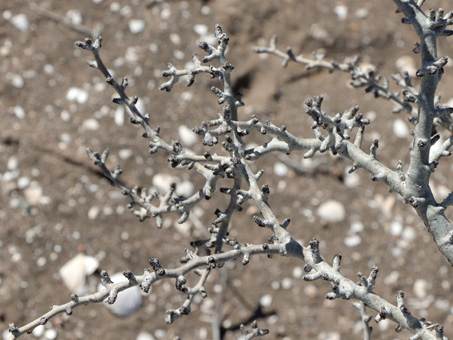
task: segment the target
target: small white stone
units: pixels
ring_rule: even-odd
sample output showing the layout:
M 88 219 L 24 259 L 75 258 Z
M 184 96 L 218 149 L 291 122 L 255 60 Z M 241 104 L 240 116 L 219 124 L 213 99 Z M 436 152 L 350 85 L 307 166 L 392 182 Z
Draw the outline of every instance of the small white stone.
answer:
M 121 10 L 121 6 L 118 2 L 115 2 L 111 3 L 110 7 L 110 11 L 115 13 L 119 12 L 120 8 Z
M 418 298 L 424 298 L 427 296 L 428 282 L 424 279 L 417 279 L 414 283 L 413 287 L 414 293 Z
M 351 223 L 349 232 L 351 233 L 351 234 L 360 232 L 364 230 L 364 226 L 362 222 L 355 221 Z
M 323 332 L 325 331 L 318 333 L 318 340 L 340 340 L 341 338 L 341 337 L 340 333 L 336 332 Z
M 338 19 L 342 21 L 346 19 L 348 14 L 348 7 L 344 5 L 339 5 L 334 8 L 334 13 L 337 15 Z
M 191 129 L 184 125 L 180 125 L 178 129 L 178 133 L 182 144 L 189 147 L 197 143 L 199 139 L 198 135 L 194 133 Z
M 178 177 L 175 177 L 165 173 L 159 173 L 154 176 L 152 180 L 153 186 L 157 188 L 159 192 L 163 194 L 169 191 L 172 183 L 176 183 L 180 181 Z
M 173 55 L 176 59 L 181 60 L 182 60 L 186 57 L 185 56 L 184 52 L 183 52 L 179 50 L 174 50 Z
M 304 274 L 303 269 L 300 267 L 298 266 L 293 268 L 293 273 L 292 271 L 293 278 L 298 279 L 300 279 Z
M 72 87 L 68 89 L 68 91 L 66 95 L 66 99 L 69 101 L 75 101 L 80 104 L 84 104 L 88 99 L 88 92 L 79 88 L 75 87 Z
M 93 206 L 89 209 L 88 214 L 88 218 L 91 220 L 93 220 L 97 218 L 100 212 L 100 208 L 96 206 Z
M 9 182 L 13 180 L 18 177 L 18 171 L 7 171 L 1 176 L 1 180 L 4 182 Z
M 176 185 L 176 194 L 179 196 L 187 198 L 191 196 L 193 194 L 194 190 L 194 186 L 192 182 L 188 181 L 184 181 Z
M 191 102 L 193 97 L 193 92 L 189 91 L 185 91 L 181 93 L 181 99 L 186 102 Z
M 165 20 L 169 19 L 171 15 L 171 11 L 170 7 L 165 7 L 167 8 L 163 8 L 160 14 L 161 18 L 164 20 Z
M 403 225 L 400 222 L 396 221 L 392 221 L 390 225 L 390 234 L 393 236 L 399 236 L 401 233 L 403 229 Z
M 404 230 L 402 234 L 403 241 L 404 240 L 408 242 L 411 242 L 416 239 L 417 235 L 416 231 L 411 227 L 407 226 Z
M 396 119 L 393 124 L 393 133 L 399 138 L 407 138 L 407 137 L 409 134 L 409 129 L 407 125 L 404 121 L 400 119 Z
M 318 216 L 324 221 L 328 223 L 335 223 L 343 221 L 345 218 L 346 212 L 343 204 L 337 201 L 333 200 L 329 200 L 319 205 L 317 212 Z
M 434 303 L 434 305 L 437 309 L 444 310 L 448 310 L 450 306 L 450 302 L 448 300 L 444 299 L 436 299 Z
M 45 196 L 43 196 L 43 190 L 39 183 L 36 181 L 32 181 L 27 188 L 24 189 L 24 195 L 27 201 L 30 205 L 35 206 L 39 204 L 42 204 L 42 200 L 43 200 Z
M 166 335 L 166 331 L 163 329 L 156 329 L 154 333 L 154 334 L 157 339 L 161 339 L 165 337 Z
M 119 105 L 115 111 L 114 116 L 114 121 L 117 126 L 123 126 L 124 124 L 124 112 L 125 114 L 124 107 Z
M 18 189 L 22 190 L 23 189 L 27 188 L 30 184 L 31 181 L 29 177 L 23 176 L 18 179 L 17 184 Z
M 142 32 L 143 31 L 145 27 L 145 23 L 143 20 L 137 19 L 131 19 L 128 24 L 130 32 L 133 34 L 137 34 Z
M 37 261 L 36 262 L 37 266 L 40 267 L 44 266 L 47 262 L 46 258 L 44 257 L 39 257 Z
M 85 254 L 78 254 L 60 268 L 59 273 L 63 281 L 69 290 L 69 291 L 78 295 L 82 295 L 87 292 L 86 281 L 85 258 Z
M 13 110 L 14 113 L 17 118 L 21 119 L 25 118 L 25 114 L 26 116 L 24 109 L 20 106 L 15 106 Z
M 129 149 L 121 149 L 118 154 L 121 159 L 126 160 L 130 159 L 133 155 L 133 151 Z
M 176 45 L 180 45 L 181 44 L 181 40 L 180 36 L 176 33 L 171 33 L 169 37 L 170 41 L 174 44 Z
M 10 156 L 7 163 L 7 169 L 11 171 L 12 171 L 16 170 L 19 164 L 17 157 L 13 156 Z
M 98 268 L 99 266 L 99 261 L 94 257 L 85 255 L 84 257 L 85 273 L 86 276 L 92 275 Z
M 29 23 L 28 19 L 26 15 L 21 13 L 21 14 L 16 15 L 11 18 L 10 21 L 15 27 L 21 31 L 27 31 L 29 27 Z
M 357 9 L 355 13 L 356 17 L 360 19 L 363 19 L 367 17 L 369 13 L 369 10 L 365 8 L 359 8 L 361 9 Z
M 142 298 L 140 289 L 137 285 L 123 291 L 119 292 L 116 300 L 114 304 L 110 305 L 108 304 L 104 304 L 112 313 L 119 317 L 127 317 L 133 314 L 139 310 L 142 305 Z M 111 280 L 115 283 L 128 280 L 121 272 L 115 274 L 110 276 Z M 98 290 L 104 288 L 99 284 Z
M 155 340 L 154 336 L 151 334 L 147 332 L 143 331 L 141 331 L 138 335 L 136 339 L 137 340 Z
M 360 236 L 355 234 L 356 235 L 351 235 L 347 236 L 344 240 L 344 244 L 348 247 L 354 247 L 360 244 L 361 242 L 361 238 Z
M 66 15 L 70 20 L 73 25 L 81 25 L 82 23 L 82 18 L 81 11 L 76 9 L 72 9 L 68 11 Z
M 271 306 L 273 299 L 273 297 L 269 294 L 265 294 L 267 295 L 263 295 L 260 299 L 259 302 L 262 307 L 267 307 Z
M 32 335 L 38 338 L 39 338 L 44 334 L 45 330 L 45 326 L 44 325 L 40 325 L 38 326 L 32 331 Z
M 210 7 L 209 7 L 205 5 L 203 6 L 202 6 L 201 10 L 201 14 L 207 16 L 211 14 L 211 10 Z
M 288 174 L 288 168 L 284 163 L 278 162 L 274 164 L 274 172 L 277 176 L 284 177 Z
M 209 29 L 207 25 L 201 24 L 197 24 L 195 25 L 194 25 L 193 29 L 198 35 L 203 36 L 207 34 Z
M 45 331 L 43 336 L 44 336 L 45 339 L 50 340 L 54 340 L 56 339 L 58 334 L 56 330 L 54 329 L 49 329 Z
M 83 129 L 89 131 L 95 131 L 99 129 L 100 125 L 98 121 L 96 119 L 92 118 L 88 118 L 83 121 L 82 124 Z
M 10 74 L 6 76 L 10 79 L 12 84 L 15 88 L 23 88 L 24 84 L 24 79 L 21 75 L 15 74 Z
M 283 279 L 281 284 L 283 289 L 286 290 L 291 289 L 293 287 L 293 283 L 291 278 L 285 278 Z
M 349 188 L 353 188 L 359 186 L 361 182 L 361 180 L 359 174 L 356 172 L 349 173 L 348 170 L 346 170 L 343 179 L 344 177 L 344 182 L 345 186 Z
M 65 110 L 63 110 L 60 114 L 61 121 L 62 120 L 66 122 L 70 120 L 71 116 L 69 112 Z

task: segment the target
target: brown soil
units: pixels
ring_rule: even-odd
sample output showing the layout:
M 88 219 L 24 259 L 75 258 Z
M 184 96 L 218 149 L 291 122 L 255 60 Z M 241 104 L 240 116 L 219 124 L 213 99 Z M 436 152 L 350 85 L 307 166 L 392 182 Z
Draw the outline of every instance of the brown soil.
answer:
M 124 170 L 123 179 L 128 186 L 150 186 L 154 174 L 168 173 L 193 182 L 196 189 L 202 184 L 201 179 L 171 168 L 163 152 L 150 156 L 140 131 L 128 123 L 118 127 L 113 118 L 117 106 L 111 102 L 113 90 L 105 85 L 100 73 L 85 64 L 90 54 L 75 47 L 74 42 L 85 36 L 46 17 L 31 8 L 29 0 L 1 1 L 0 49 L 1 57 L 0 110 L 2 114 L 0 137 L 0 259 L 0 327 L 5 330 L 12 321 L 19 327 L 48 311 L 50 305 L 69 301 L 70 294 L 58 274 L 59 268 L 79 252 L 100 258 L 100 268 L 112 273 L 128 269 L 140 275 L 151 257 L 158 257 L 163 267 L 174 268 L 199 231 L 193 226 L 187 236 L 174 227 L 177 216 L 169 216 L 163 230 L 156 230 L 154 219 L 141 223 L 124 208 L 128 202 L 105 180 L 86 155 L 86 147 L 99 151 L 110 147 L 110 166 L 119 162 Z M 283 70 L 279 59 L 271 57 L 264 60 L 252 52 L 252 46 L 266 43 L 276 33 L 281 50 L 291 45 L 296 55 L 322 49 L 329 59 L 341 61 L 346 57 L 357 54 L 388 78 L 397 71 L 396 60 L 403 56 L 417 57 L 411 51 L 417 38 L 410 27 L 400 24 L 401 14 L 395 14 L 393 1 L 339 1 L 255 0 L 171 1 L 147 9 L 143 1 L 43 1 L 35 3 L 62 18 L 69 18 L 79 11 L 84 25 L 92 28 L 101 23 L 103 39 L 102 58 L 118 79 L 127 75 L 130 81 L 128 93 L 141 99 L 154 127 L 160 124 L 162 136 L 169 142 L 178 138 L 178 127 L 182 124 L 192 128 L 204 120 L 215 119 L 219 108 L 216 97 L 208 90 L 217 80 L 200 75 L 190 89 L 179 83 L 170 93 L 159 92 L 158 87 L 164 80 L 160 75 L 169 60 L 179 68 L 189 61 L 193 53 L 204 54 L 198 47 L 194 24 L 207 25 L 211 30 L 217 22 L 230 37 L 228 59 L 234 66 L 234 89 L 244 94 L 243 120 L 254 114 L 279 126 L 285 124 L 294 135 L 312 137 L 309 118 L 305 115 L 304 100 L 315 95 L 324 94 L 324 111 L 334 114 L 358 104 L 362 113 L 375 118 L 367 131 L 364 149 L 376 138 L 380 139 L 379 159 L 393 169 L 400 159 L 407 165 L 410 136 L 402 140 L 392 135 L 393 119 L 406 119 L 403 114 L 393 116 L 391 103 L 347 86 L 349 75 L 340 72 L 308 71 L 293 63 Z M 314 237 L 320 239 L 322 255 L 329 260 L 337 253 L 343 254 L 342 273 L 353 280 L 359 271 L 368 274 L 374 264 L 380 267 L 376 293 L 393 302 L 398 290 L 406 292 L 407 304 L 413 314 L 443 324 L 447 335 L 453 334 L 451 268 L 439 253 L 418 217 L 398 196 L 393 204 L 384 184 L 372 182 L 364 171 L 359 171 L 361 185 L 349 189 L 343 182 L 343 173 L 352 164 L 324 155 L 329 169 L 301 176 L 290 171 L 286 178 L 273 174 L 273 164 L 279 160 L 273 155 L 255 162 L 254 167 L 266 170 L 262 181 L 269 183 L 272 192 L 270 203 L 279 219 L 291 218 L 290 232 L 306 244 Z M 323 281 L 308 283 L 297 277 L 302 264 L 291 258 L 252 258 L 248 266 L 242 266 L 239 261 L 226 269 L 214 271 L 207 285 L 208 297 L 216 305 L 221 298 L 218 287 L 223 271 L 228 275 L 221 317 L 225 340 L 239 337 L 238 325 L 257 318 L 259 327 L 271 330 L 266 339 L 362 339 L 359 314 L 349 301 L 325 301 L 330 286 Z M 58 317 L 48 324 L 58 331 L 58 339 L 135 339 L 142 330 L 167 340 L 179 336 L 184 339 L 212 338 L 211 327 L 212 316 L 205 312 L 210 301 L 194 301 L 191 314 L 169 326 L 165 324 L 165 310 L 179 308 L 184 300 L 183 294 L 176 292 L 171 281 L 157 283 L 146 297 L 140 312 L 126 319 L 115 318 L 101 303 L 78 308 L 70 318 Z M 270 235 L 251 222 L 252 207 L 246 205 L 243 213 L 237 213 L 230 232 L 241 243 L 264 243 Z M 340 201 L 346 207 L 346 219 L 336 224 L 323 224 L 315 213 L 319 204 L 329 199 Z M 200 223 L 209 228 L 216 207 L 224 208 L 227 201 L 218 193 L 212 200 L 201 203 Z M 394 333 L 395 324 L 384 322 L 378 325 L 372 321 L 374 339 L 408 339 L 408 332 Z M 362 222 L 361 243 L 353 248 L 343 245 L 353 222 Z M 442 192 L 451 169 L 442 163 L 433 176 L 433 185 Z M 396 220 L 416 235 L 411 241 L 390 234 L 390 224 Z M 449 100 L 452 73 L 448 67 L 439 91 L 443 103 Z M 72 86 L 89 92 L 87 102 L 68 101 L 67 94 Z M 38 203 L 30 202 L 31 190 L 21 187 L 28 179 L 43 189 Z M 11 18 L 22 13 L 26 15 L 30 26 L 22 32 L 11 23 Z M 132 35 L 128 25 L 134 19 L 145 21 L 144 31 Z M 348 7 L 348 17 L 343 22 L 333 11 L 339 4 Z M 440 55 L 452 54 L 451 38 L 440 42 Z M 449 9 L 450 1 L 428 1 L 427 7 Z M 265 293 L 274 297 L 269 307 L 259 308 L 260 299 Z M 99 125 L 97 130 L 86 129 L 87 120 L 94 118 Z M 126 161 L 119 156 L 122 149 L 132 150 L 133 156 Z M 190 102 L 183 101 L 187 91 L 194 95 Z M 193 146 L 194 151 L 201 153 L 208 147 Z M 415 288 L 425 284 L 424 296 Z M 300 160 L 303 154 L 293 154 L 292 160 Z M 95 275 L 89 278 L 96 284 L 98 279 Z

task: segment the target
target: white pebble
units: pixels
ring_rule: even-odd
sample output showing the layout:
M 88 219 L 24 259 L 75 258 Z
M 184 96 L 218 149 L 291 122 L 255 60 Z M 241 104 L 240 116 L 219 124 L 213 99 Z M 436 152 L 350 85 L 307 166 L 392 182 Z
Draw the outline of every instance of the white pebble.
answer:
M 189 91 L 185 91 L 181 93 L 181 99 L 186 102 L 188 102 L 192 101 L 193 96 L 193 92 Z
M 145 26 L 145 22 L 143 20 L 135 19 L 131 19 L 128 24 L 130 32 L 133 34 L 137 34 L 142 32 L 144 30 Z
M 171 33 L 169 37 L 170 41 L 174 44 L 176 45 L 180 45 L 181 43 L 181 39 L 179 35 L 175 33 Z
M 348 14 L 348 7 L 347 7 L 343 5 L 339 5 L 334 8 L 334 12 L 338 17 L 338 19 L 342 21 L 346 19 Z
M 160 339 L 165 337 L 166 335 L 166 331 L 163 329 L 158 329 L 156 330 L 155 330 L 154 334 L 156 338 Z
M 292 288 L 293 287 L 293 283 L 291 278 L 285 278 L 283 279 L 281 284 L 283 289 L 287 290 Z
M 181 141 L 183 145 L 190 147 L 198 142 L 198 135 L 194 133 L 191 129 L 184 125 L 180 125 L 178 129 L 178 133 Z
M 9 182 L 13 180 L 18 177 L 18 172 L 16 171 L 7 171 L 1 176 L 1 180 L 4 182 Z
M 403 225 L 400 222 L 396 221 L 392 221 L 390 225 L 390 234 L 393 236 L 399 236 L 401 233 L 403 229 Z
M 260 299 L 259 302 L 262 307 L 267 307 L 271 306 L 273 299 L 273 297 L 269 294 L 265 294 L 267 295 L 263 295 Z
M 173 53 L 173 55 L 176 59 L 181 60 L 182 60 L 186 57 L 185 56 L 184 52 L 183 52 L 179 50 L 175 50 Z
M 72 87 L 68 89 L 68 91 L 66 95 L 66 99 L 69 101 L 75 101 L 80 104 L 84 104 L 88 99 L 88 92 L 79 88 L 75 87 Z
M 118 2 L 114 2 L 112 3 L 111 3 L 110 7 L 110 11 L 115 12 L 113 13 L 119 12 L 119 11 L 121 8 L 120 4 Z
M 345 186 L 349 188 L 353 188 L 359 186 L 361 182 L 359 174 L 357 172 L 349 173 L 348 170 L 346 170 L 344 176 L 344 182 Z
M 22 119 L 25 118 L 25 113 L 24 109 L 20 106 L 15 106 L 13 110 L 13 111 L 15 115 L 18 119 Z
M 15 88 L 22 88 L 24 85 L 24 79 L 21 75 L 15 74 L 9 74 L 8 80 L 9 79 L 10 79 L 12 84 Z
M 100 211 L 99 207 L 95 206 L 94 206 L 90 208 L 88 212 L 88 218 L 91 220 L 93 220 L 97 218 L 100 212 Z
M 85 119 L 82 123 L 83 130 L 94 131 L 98 130 L 100 126 L 99 122 L 96 119 L 92 118 L 88 118 L 90 119 Z
M 318 216 L 324 221 L 328 223 L 335 223 L 343 221 L 345 218 L 346 212 L 343 204 L 337 201 L 333 200 L 329 200 L 319 205 L 317 212 Z
M 400 119 L 396 119 L 393 124 L 393 133 L 399 138 L 407 138 L 407 137 L 409 134 L 409 130 L 407 125 L 404 121 Z
M 121 159 L 126 160 L 130 159 L 133 155 L 133 151 L 129 149 L 121 149 L 118 154 Z
M 205 5 L 206 6 L 202 6 L 201 10 L 201 14 L 207 16 L 211 14 L 211 10 L 210 7 L 209 7 Z
M 141 331 L 138 335 L 136 339 L 137 340 L 155 340 L 154 336 L 147 332 L 143 331 Z
M 48 340 L 52 340 L 56 339 L 58 334 L 56 330 L 54 329 L 49 329 L 44 332 L 44 338 Z
M 160 14 L 162 19 L 165 20 L 169 19 L 171 15 L 171 11 L 169 7 L 167 7 L 163 9 L 162 10 Z
M 61 121 L 62 120 L 66 122 L 70 120 L 71 116 L 69 112 L 65 110 L 63 110 L 60 114 Z
M 198 35 L 203 36 L 207 34 L 209 29 L 208 30 L 208 26 L 203 24 L 198 24 L 194 25 L 193 29 Z
M 414 283 L 413 287 L 414 293 L 418 298 L 425 298 L 427 294 L 428 284 L 428 282 L 424 279 L 417 279 Z
M 274 164 L 274 172 L 277 176 L 284 177 L 288 174 L 288 168 L 284 163 L 278 162 Z
M 157 188 L 161 193 L 167 193 L 170 188 L 172 183 L 176 183 L 180 181 L 178 177 L 175 177 L 165 173 L 161 173 L 155 175 L 152 180 L 153 186 Z
M 356 13 L 355 14 L 357 18 L 362 19 L 366 18 L 368 16 L 369 12 L 367 9 L 363 8 L 356 10 Z
M 43 189 L 37 181 L 32 181 L 29 185 L 29 186 L 24 189 L 24 195 L 27 201 L 30 205 L 35 206 L 39 204 L 43 204 L 44 201 L 47 200 L 47 197 L 43 196 Z
M 29 177 L 23 176 L 18 179 L 17 184 L 18 189 L 22 190 L 23 189 L 27 188 L 30 184 L 31 181 Z
M 407 226 L 409 227 L 404 228 L 402 235 L 403 240 L 410 242 L 416 239 L 417 235 L 416 231 L 411 227 Z
M 82 18 L 81 11 L 76 9 L 72 9 L 68 11 L 66 15 L 70 20 L 73 25 L 81 25 L 82 23 Z
M 303 269 L 300 267 L 298 266 L 294 268 L 292 274 L 295 279 L 300 279 L 304 274 Z
M 360 244 L 361 242 L 361 238 L 360 236 L 355 234 L 356 235 L 351 235 L 346 237 L 344 240 L 344 244 L 348 247 L 354 247 Z
M 11 171 L 12 171 L 16 170 L 19 164 L 18 159 L 14 156 L 10 156 L 7 163 L 7 169 Z
M 39 257 L 37 261 L 36 262 L 37 266 L 40 267 L 44 266 L 47 262 L 46 258 L 44 257 Z
M 114 117 L 114 121 L 117 126 L 123 126 L 124 124 L 124 107 L 122 106 L 117 106 L 119 107 L 115 110 Z
M 45 326 L 44 325 L 40 325 L 38 326 L 32 331 L 32 335 L 38 338 L 39 338 L 43 335 L 45 330 Z
M 184 181 L 178 184 L 177 185 L 176 190 L 176 194 L 179 196 L 187 198 L 191 196 L 193 194 L 194 190 L 194 186 L 192 182 L 188 181 Z
M 29 23 L 28 19 L 25 14 L 22 14 L 22 13 L 12 17 L 10 21 L 16 28 L 24 32 L 25 30 L 26 32 L 29 27 Z
M 108 304 L 104 304 L 111 312 L 117 316 L 122 317 L 126 317 L 131 315 L 138 311 L 142 305 L 142 298 L 140 289 L 138 286 L 134 286 L 123 291 L 119 292 L 116 300 L 114 304 L 110 305 Z M 115 283 L 123 281 L 127 281 L 122 272 L 114 274 L 109 278 Z M 100 284 L 98 289 L 102 289 Z

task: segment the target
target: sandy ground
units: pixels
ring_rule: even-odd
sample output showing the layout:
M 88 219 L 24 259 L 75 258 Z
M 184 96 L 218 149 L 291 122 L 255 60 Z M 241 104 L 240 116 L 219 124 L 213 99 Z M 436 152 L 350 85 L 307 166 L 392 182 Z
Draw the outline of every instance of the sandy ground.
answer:
M 297 136 L 313 137 L 303 102 L 315 95 L 324 94 L 324 111 L 334 114 L 356 105 L 373 122 L 367 131 L 364 149 L 376 138 L 380 139 L 379 159 L 393 169 L 400 159 L 407 165 L 410 135 L 405 114 L 393 115 L 390 103 L 348 86 L 348 74 L 315 70 L 308 72 L 294 63 L 283 69 L 279 59 L 253 54 L 252 46 L 266 44 L 274 33 L 282 50 L 291 45 L 295 54 L 321 50 L 329 59 L 338 60 L 357 54 L 388 78 L 400 68 L 417 68 L 418 61 L 411 51 L 417 38 L 408 26 L 401 25 L 392 1 L 295 1 L 238 1 L 172 1 L 147 8 L 142 1 L 85 0 L 80 2 L 8 0 L 0 2 L 0 70 L 3 80 L 0 84 L 0 327 L 5 330 L 12 321 L 19 327 L 48 311 L 50 305 L 69 301 L 70 294 L 58 270 L 79 252 L 99 259 L 101 269 L 112 273 L 128 269 L 141 274 L 150 257 L 157 257 L 165 268 L 176 268 L 185 248 L 211 225 L 216 207 L 224 208 L 227 203 L 221 195 L 200 203 L 193 218 L 183 226 L 176 225 L 177 216 L 168 216 L 162 230 L 157 230 L 153 219 L 141 223 L 126 209 L 127 200 L 105 180 L 86 155 L 87 146 L 97 151 L 110 147 L 109 165 L 122 164 L 124 181 L 129 187 L 158 185 L 170 176 L 198 190 L 203 179 L 170 167 L 163 152 L 150 156 L 140 131 L 121 118 L 126 116 L 111 100 L 113 93 L 99 73 L 85 64 L 90 55 L 73 44 L 86 36 L 70 27 L 100 28 L 103 38 L 102 58 L 117 78 L 129 77 L 128 94 L 139 96 L 141 107 L 151 115 L 151 124 L 161 126 L 161 136 L 169 142 L 180 138 L 181 126 L 190 129 L 218 115 L 217 99 L 208 89 L 218 81 L 199 75 L 191 89 L 179 83 L 169 94 L 158 90 L 168 60 L 180 68 L 190 61 L 193 53 L 204 55 L 197 42 L 211 37 L 213 26 L 219 22 L 230 38 L 228 60 L 234 65 L 233 80 L 234 90 L 243 94 L 246 105 L 240 112 L 242 120 L 256 114 L 278 126 L 284 124 Z M 404 290 L 411 313 L 445 325 L 446 335 L 453 335 L 451 269 L 437 250 L 416 214 L 382 184 L 372 182 L 363 170 L 349 180 L 345 174 L 351 163 L 325 155 L 314 158 L 322 164 L 309 174 L 299 175 L 282 165 L 274 154 L 253 164 L 256 169 L 263 169 L 272 192 L 270 202 L 280 220 L 291 218 L 291 234 L 305 244 L 314 237 L 320 239 L 322 255 L 329 260 L 337 253 L 343 254 L 342 273 L 353 280 L 358 272 L 368 273 L 373 265 L 381 267 L 375 292 L 393 302 L 397 291 Z M 323 298 L 330 288 L 325 282 L 306 283 L 301 279 L 303 264 L 289 258 L 254 258 L 246 267 L 239 262 L 213 272 L 206 286 L 209 298 L 194 301 L 191 314 L 169 326 L 165 324 L 165 310 L 178 308 L 185 300 L 170 281 L 157 283 L 144 299 L 141 311 L 127 318 L 116 318 L 101 304 L 79 307 L 70 318 L 59 316 L 45 326 L 57 331 L 57 339 L 139 339 L 174 339 L 212 339 L 211 322 L 219 311 L 224 339 L 236 339 L 239 335 L 238 325 L 256 319 L 259 326 L 271 330 L 266 339 L 362 339 L 359 313 L 349 301 L 328 301 Z M 249 205 L 233 219 L 230 233 L 242 243 L 264 243 L 270 235 L 250 221 L 255 207 Z M 318 208 L 330 199 L 345 208 L 345 216 L 337 223 L 324 223 L 318 215 Z M 446 158 L 433 175 L 433 185 L 440 198 L 449 193 L 447 183 L 451 168 Z M 408 339 L 409 333 L 395 333 L 393 323 L 374 323 L 373 339 Z M 450 99 L 451 69 L 447 67 L 439 93 L 445 103 Z M 439 55 L 452 55 L 452 38 L 441 41 Z M 428 1 L 428 7 L 449 9 L 449 1 Z M 31 6 L 32 2 L 58 17 L 57 22 Z M 99 271 L 88 278 L 88 287 L 96 288 Z M 198 143 L 191 148 L 201 155 L 207 148 Z M 265 136 L 248 136 L 248 142 L 265 141 Z M 303 154 L 289 156 L 299 164 Z M 398 138 L 393 134 L 394 128 L 403 133 Z

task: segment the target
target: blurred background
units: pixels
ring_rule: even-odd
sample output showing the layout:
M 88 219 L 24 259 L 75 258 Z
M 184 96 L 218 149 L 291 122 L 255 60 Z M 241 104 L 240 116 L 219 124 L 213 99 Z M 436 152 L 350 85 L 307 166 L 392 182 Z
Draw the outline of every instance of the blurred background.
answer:
M 128 200 L 107 182 L 85 154 L 87 146 L 98 152 L 110 147 L 109 165 L 121 164 L 125 184 L 165 190 L 171 182 L 177 182 L 180 195 L 188 195 L 203 186 L 202 178 L 187 171 L 171 168 L 163 151 L 151 156 L 141 130 L 130 124 L 124 108 L 112 103 L 114 93 L 98 71 L 87 66 L 92 54 L 73 45 L 89 35 L 103 34 L 101 56 L 117 80 L 129 77 L 128 96 L 139 96 L 139 109 L 150 114 L 152 126 L 161 126 L 161 136 L 168 142 L 179 139 L 196 154 L 210 151 L 191 130 L 202 122 L 216 118 L 220 107 L 209 88 L 219 81 L 200 74 L 190 89 L 182 81 L 169 93 L 159 91 L 159 85 L 166 80 L 160 75 L 170 61 L 179 69 L 190 64 L 193 53 L 206 54 L 197 47 L 200 41 L 213 41 L 213 27 L 218 22 L 230 38 L 227 58 L 235 67 L 232 77 L 235 93 L 242 93 L 245 105 L 240 111 L 240 119 L 247 120 L 254 114 L 279 126 L 285 124 L 293 135 L 312 139 L 311 121 L 305 113 L 304 100 L 320 94 L 324 96 L 323 109 L 332 116 L 355 105 L 372 121 L 365 134 L 364 151 L 379 138 L 378 160 L 394 169 L 399 159 L 407 166 L 412 129 L 405 113 L 393 114 L 391 103 L 349 85 L 349 74 L 319 70 L 306 71 L 303 66 L 291 63 L 283 69 L 278 58 L 254 54 L 252 46 L 267 46 L 272 35 L 278 35 L 278 47 L 284 51 L 290 45 L 295 53 L 309 56 L 315 51 L 326 55 L 326 60 L 342 61 L 349 56 L 360 55 L 363 67 L 371 67 L 390 80 L 393 73 L 404 71 L 414 73 L 420 62 L 411 51 L 418 39 L 409 26 L 403 25 L 392 1 L 285 0 L 137 1 L 86 0 L 80 1 L 48 1 L 8 0 L 0 2 L 0 126 L 0 327 L 5 331 L 12 322 L 20 327 L 48 311 L 51 304 L 67 303 L 74 288 L 93 292 L 98 285 L 100 269 L 112 274 L 127 269 L 141 275 L 150 257 L 157 257 L 165 268 L 176 268 L 190 242 L 203 236 L 215 217 L 214 211 L 227 205 L 226 198 L 217 192 L 211 200 L 200 202 L 184 225 L 176 224 L 178 216 L 168 215 L 160 231 L 152 218 L 141 223 L 126 208 Z M 446 334 L 453 334 L 451 272 L 417 215 L 381 183 L 373 183 L 363 170 L 348 176 L 349 161 L 323 154 L 302 162 L 302 153 L 293 153 L 289 159 L 271 155 L 254 162 L 252 166 L 265 171 L 262 181 L 271 187 L 270 203 L 280 221 L 291 217 L 290 233 L 305 245 L 314 237 L 320 239 L 322 256 L 330 261 L 337 252 L 343 255 L 342 274 L 354 280 L 358 271 L 368 275 L 373 265 L 380 266 L 375 292 L 394 303 L 397 290 L 406 292 L 406 303 L 413 314 L 444 325 Z M 149 294 L 130 297 L 142 308 L 128 316 L 118 317 L 100 303 L 77 308 L 71 317 L 60 315 L 25 339 L 174 339 L 213 339 L 213 327 L 220 328 L 222 339 L 237 339 L 240 324 L 257 320 L 259 327 L 271 330 L 266 339 L 362 339 L 360 315 L 349 301 L 327 301 L 323 296 L 331 290 L 325 282 L 303 282 L 303 264 L 291 258 L 253 258 L 246 267 L 238 261 L 212 273 L 206 286 L 208 297 L 195 299 L 191 313 L 169 326 L 165 324 L 166 309 L 178 309 L 185 299 L 170 280 L 157 282 Z M 271 233 L 257 227 L 250 219 L 258 210 L 248 202 L 241 213 L 235 215 L 230 232 L 241 244 L 266 242 Z M 432 176 L 432 188 L 441 200 L 449 194 L 448 177 L 452 169 L 447 157 Z M 395 333 L 392 322 L 373 323 L 373 339 L 407 339 L 409 333 Z M 449 63 L 439 90 L 442 103 L 448 103 L 452 95 L 448 85 L 453 79 Z M 441 39 L 438 56 L 451 55 L 453 39 Z M 443 6 L 448 12 L 450 1 L 427 1 L 426 8 Z M 249 135 L 245 140 L 249 144 L 266 142 L 266 136 Z M 392 90 L 400 91 L 391 80 Z M 219 185 L 232 185 L 227 179 Z M 289 164 L 297 165 L 297 172 Z

